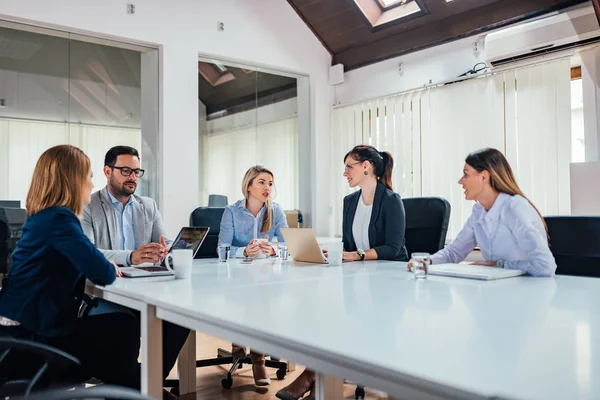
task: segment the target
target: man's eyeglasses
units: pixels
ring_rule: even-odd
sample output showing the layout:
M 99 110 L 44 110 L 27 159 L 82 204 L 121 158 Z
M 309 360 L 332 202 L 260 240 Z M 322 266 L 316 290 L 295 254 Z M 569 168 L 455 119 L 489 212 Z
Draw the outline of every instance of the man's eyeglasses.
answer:
M 133 173 L 134 173 L 137 178 L 141 178 L 144 174 L 145 170 L 143 169 L 134 169 L 127 167 L 120 167 L 112 165 L 107 165 L 112 169 L 118 169 L 123 176 L 128 177 Z

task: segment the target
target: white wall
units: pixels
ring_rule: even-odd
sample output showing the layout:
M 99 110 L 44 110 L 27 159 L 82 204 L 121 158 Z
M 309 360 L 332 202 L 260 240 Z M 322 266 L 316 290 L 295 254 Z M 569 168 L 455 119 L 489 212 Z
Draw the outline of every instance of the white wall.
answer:
M 81 30 L 160 44 L 162 48 L 162 81 L 161 85 L 162 129 L 162 209 L 168 233 L 173 236 L 182 225 L 187 224 L 190 211 L 198 204 L 198 81 L 197 64 L 199 52 L 219 58 L 266 66 L 273 69 L 283 69 L 310 75 L 312 158 L 316 160 L 315 169 L 310 171 L 314 226 L 317 234 L 327 234 L 326 223 L 319 224 L 319 220 L 324 220 L 329 208 L 322 202 L 318 203 L 317 198 L 328 198 L 328 180 L 324 177 L 315 182 L 316 171 L 327 168 L 329 149 L 330 108 L 332 91 L 327 82 L 327 76 L 330 56 L 288 3 L 282 0 L 179 0 L 175 2 L 166 0 L 147 0 L 136 3 L 136 14 L 127 14 L 125 0 L 63 0 L 59 2 L 43 0 L 0 0 L 0 12 L 6 16 L 31 20 Z M 224 32 L 216 30 L 219 20 L 225 24 Z
M 347 72 L 344 76 L 344 83 L 335 87 L 334 105 L 344 105 L 394 94 L 417 88 L 430 83 L 437 83 L 455 78 L 472 68 L 476 64 L 483 61 L 483 42 L 479 36 L 464 39 L 384 61 L 368 66 Z M 478 52 L 474 51 L 473 43 L 479 42 Z M 399 63 L 403 64 L 401 73 L 399 69 Z

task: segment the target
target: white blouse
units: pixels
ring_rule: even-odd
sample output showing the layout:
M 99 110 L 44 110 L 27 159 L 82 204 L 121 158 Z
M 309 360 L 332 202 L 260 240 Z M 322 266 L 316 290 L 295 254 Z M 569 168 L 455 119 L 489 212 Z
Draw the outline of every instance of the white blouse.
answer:
M 357 250 L 358 249 L 365 251 L 370 249 L 369 236 L 369 225 L 370 223 L 373 205 L 372 204 L 368 206 L 363 203 L 362 194 L 359 199 L 352 226 L 352 231 Z
M 486 211 L 481 204 L 477 203 L 473 206 L 472 214 L 463 228 L 452 243 L 431 257 L 433 264 L 448 263 L 458 263 L 464 260 L 477 244 L 486 260 L 493 262 L 504 261 L 504 268 L 523 270 L 534 276 L 553 276 L 556 269 L 556 263 L 548 245 L 547 236 L 543 222 L 538 213 L 528 200 L 518 195 L 512 196 L 501 192 L 490 210 Z

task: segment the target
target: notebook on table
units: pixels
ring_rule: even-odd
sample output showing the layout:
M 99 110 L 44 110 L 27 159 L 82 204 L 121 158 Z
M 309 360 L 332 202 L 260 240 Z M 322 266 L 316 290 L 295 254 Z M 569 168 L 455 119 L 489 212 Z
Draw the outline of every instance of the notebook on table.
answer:
M 482 280 L 493 280 L 509 278 L 523 275 L 527 272 L 520 270 L 509 269 L 465 264 L 438 264 L 429 266 L 428 273 L 430 275 L 446 276 Z

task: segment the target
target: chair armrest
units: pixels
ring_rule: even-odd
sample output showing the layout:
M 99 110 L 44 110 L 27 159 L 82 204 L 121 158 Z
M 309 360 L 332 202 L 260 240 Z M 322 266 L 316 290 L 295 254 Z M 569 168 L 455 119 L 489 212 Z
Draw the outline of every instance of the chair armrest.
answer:
M 39 391 L 28 396 L 18 397 L 12 397 L 12 399 L 19 400 L 60 400 L 83 399 L 96 398 L 111 399 L 134 400 L 154 400 L 154 398 L 140 394 L 138 390 L 118 386 L 108 385 L 99 385 L 94 387 L 84 388 L 77 388 L 73 390 L 63 389 L 54 389 Z

